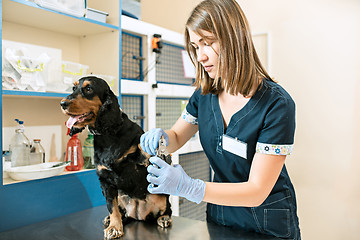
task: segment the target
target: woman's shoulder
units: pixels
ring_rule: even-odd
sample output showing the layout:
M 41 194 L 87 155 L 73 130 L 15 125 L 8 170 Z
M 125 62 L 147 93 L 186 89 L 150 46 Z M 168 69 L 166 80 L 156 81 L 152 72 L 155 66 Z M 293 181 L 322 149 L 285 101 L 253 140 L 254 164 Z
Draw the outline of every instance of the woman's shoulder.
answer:
M 192 98 L 195 98 L 197 100 L 201 99 L 205 99 L 209 98 L 214 94 L 209 93 L 207 94 L 203 94 L 201 88 L 197 88 L 199 89 L 195 89 L 194 93 L 192 94 Z
M 280 100 L 288 102 L 293 103 L 294 101 L 289 93 L 278 83 L 274 81 L 268 79 L 264 79 L 263 84 L 263 86 L 265 95 L 268 100 L 272 99 L 272 100 L 276 101 Z

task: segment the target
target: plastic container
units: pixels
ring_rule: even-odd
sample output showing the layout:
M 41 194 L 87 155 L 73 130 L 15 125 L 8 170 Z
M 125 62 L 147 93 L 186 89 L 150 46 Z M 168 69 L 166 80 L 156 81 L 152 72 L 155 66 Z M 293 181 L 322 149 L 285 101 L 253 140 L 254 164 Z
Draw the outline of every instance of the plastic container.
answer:
M 18 90 L 41 91 L 45 91 L 48 75 L 49 63 L 51 59 L 45 52 L 37 57 L 21 56 L 24 52 L 9 48 L 5 50 L 3 65 L 2 63 L 3 70 L 2 75 L 3 81 L 3 85 L 4 89 L 14 90 Z
M 65 158 L 65 162 L 70 162 L 70 164 L 69 165 L 65 167 L 67 171 L 77 171 L 82 169 L 84 164 L 84 162 L 82 152 L 81 143 L 79 139 L 78 138 L 78 134 L 74 134 L 68 142 L 67 145 Z
M 15 167 L 22 166 L 30 165 L 30 142 L 29 140 L 24 133 L 25 127 L 24 129 L 23 121 L 21 121 L 17 119 L 14 120 L 18 123 L 18 124 L 15 130 L 15 135 L 12 137 L 11 142 L 9 147 L 11 163 L 11 167 Z
M 73 85 L 76 81 L 82 77 L 86 76 L 89 66 L 77 63 L 66 61 L 62 61 L 62 78 L 64 83 L 67 87 L 66 92 L 72 92 Z
M 35 3 L 42 7 L 56 11 L 65 13 L 74 16 L 79 17 L 83 17 L 85 13 L 86 5 L 86 0 L 34 0 Z
M 49 91 L 49 89 L 59 90 L 61 86 L 51 86 L 55 84 L 61 83 L 61 68 L 62 50 L 60 49 L 14 41 L 2 40 L 3 57 L 2 68 L 3 89 L 14 90 L 22 90 L 20 89 L 35 91 Z M 20 84 L 20 86 L 16 85 Z
M 45 151 L 43 147 L 40 142 L 42 141 L 39 139 L 34 139 L 33 142 L 33 144 L 30 151 L 30 160 L 31 164 L 36 164 L 45 163 Z
M 86 169 L 91 169 L 95 168 L 94 157 L 94 143 L 93 145 L 94 140 L 93 135 L 89 133 L 88 132 L 88 136 L 85 140 L 83 146 L 83 152 L 82 150 L 84 161 L 84 166 L 82 166 Z

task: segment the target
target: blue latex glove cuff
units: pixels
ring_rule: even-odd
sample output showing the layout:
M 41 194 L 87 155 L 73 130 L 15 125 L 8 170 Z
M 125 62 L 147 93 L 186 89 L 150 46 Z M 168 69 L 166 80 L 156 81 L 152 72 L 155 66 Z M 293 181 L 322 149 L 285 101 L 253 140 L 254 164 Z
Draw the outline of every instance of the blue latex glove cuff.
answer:
M 187 175 L 183 169 L 180 165 L 171 166 L 161 159 L 157 157 L 151 157 L 150 162 L 154 165 L 149 165 L 147 169 L 149 173 L 147 179 L 150 183 L 148 187 L 148 192 L 156 194 L 168 194 L 176 196 L 184 197 L 189 200 L 198 204 L 203 200 L 206 186 L 205 182 L 199 179 L 193 179 Z

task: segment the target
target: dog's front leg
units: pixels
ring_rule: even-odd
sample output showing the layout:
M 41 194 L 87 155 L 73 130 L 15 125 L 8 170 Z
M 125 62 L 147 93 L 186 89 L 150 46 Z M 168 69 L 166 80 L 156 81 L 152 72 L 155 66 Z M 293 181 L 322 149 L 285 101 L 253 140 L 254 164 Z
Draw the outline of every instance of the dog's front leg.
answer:
M 106 240 L 119 238 L 124 235 L 122 220 L 122 218 L 121 214 L 119 210 L 117 196 L 118 195 L 114 196 L 116 194 L 111 194 L 111 196 L 109 196 L 109 190 L 106 195 L 107 206 L 109 213 L 109 221 L 108 225 L 104 230 L 104 237 Z M 114 190 L 116 193 L 117 194 L 117 190 Z

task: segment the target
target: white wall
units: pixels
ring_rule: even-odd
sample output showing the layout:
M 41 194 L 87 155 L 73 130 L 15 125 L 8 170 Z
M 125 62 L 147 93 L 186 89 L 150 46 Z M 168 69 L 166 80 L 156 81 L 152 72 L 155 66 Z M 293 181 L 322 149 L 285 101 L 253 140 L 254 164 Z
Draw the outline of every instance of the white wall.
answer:
M 270 32 L 270 54 L 271 74 L 281 85 L 285 87 L 295 100 L 297 108 L 297 124 L 294 153 L 287 160 L 287 165 L 297 192 L 300 222 L 303 239 L 310 240 L 326 239 L 331 240 L 345 239 L 350 240 L 360 239 L 360 114 L 360 0 L 238 0 L 249 20 L 253 32 Z M 190 10 L 197 4 L 198 0 L 175 1 L 154 0 L 150 1 L 142 1 L 142 20 L 180 32 Z M 179 9 L 178 4 L 182 4 L 182 16 L 171 15 Z M 156 3 L 163 7 L 153 8 L 149 2 Z M 171 2 L 172 7 L 166 2 Z
M 304 239 L 360 239 L 360 179 L 358 175 L 360 168 L 360 155 L 358 150 L 360 146 L 360 96 L 360 1 L 352 0 L 269 0 L 237 0 L 247 15 L 253 31 L 269 31 L 271 38 L 271 56 L 272 76 L 291 93 L 296 103 L 297 109 L 297 125 L 294 154 L 287 159 L 287 164 L 297 191 L 299 208 L 300 223 Z

